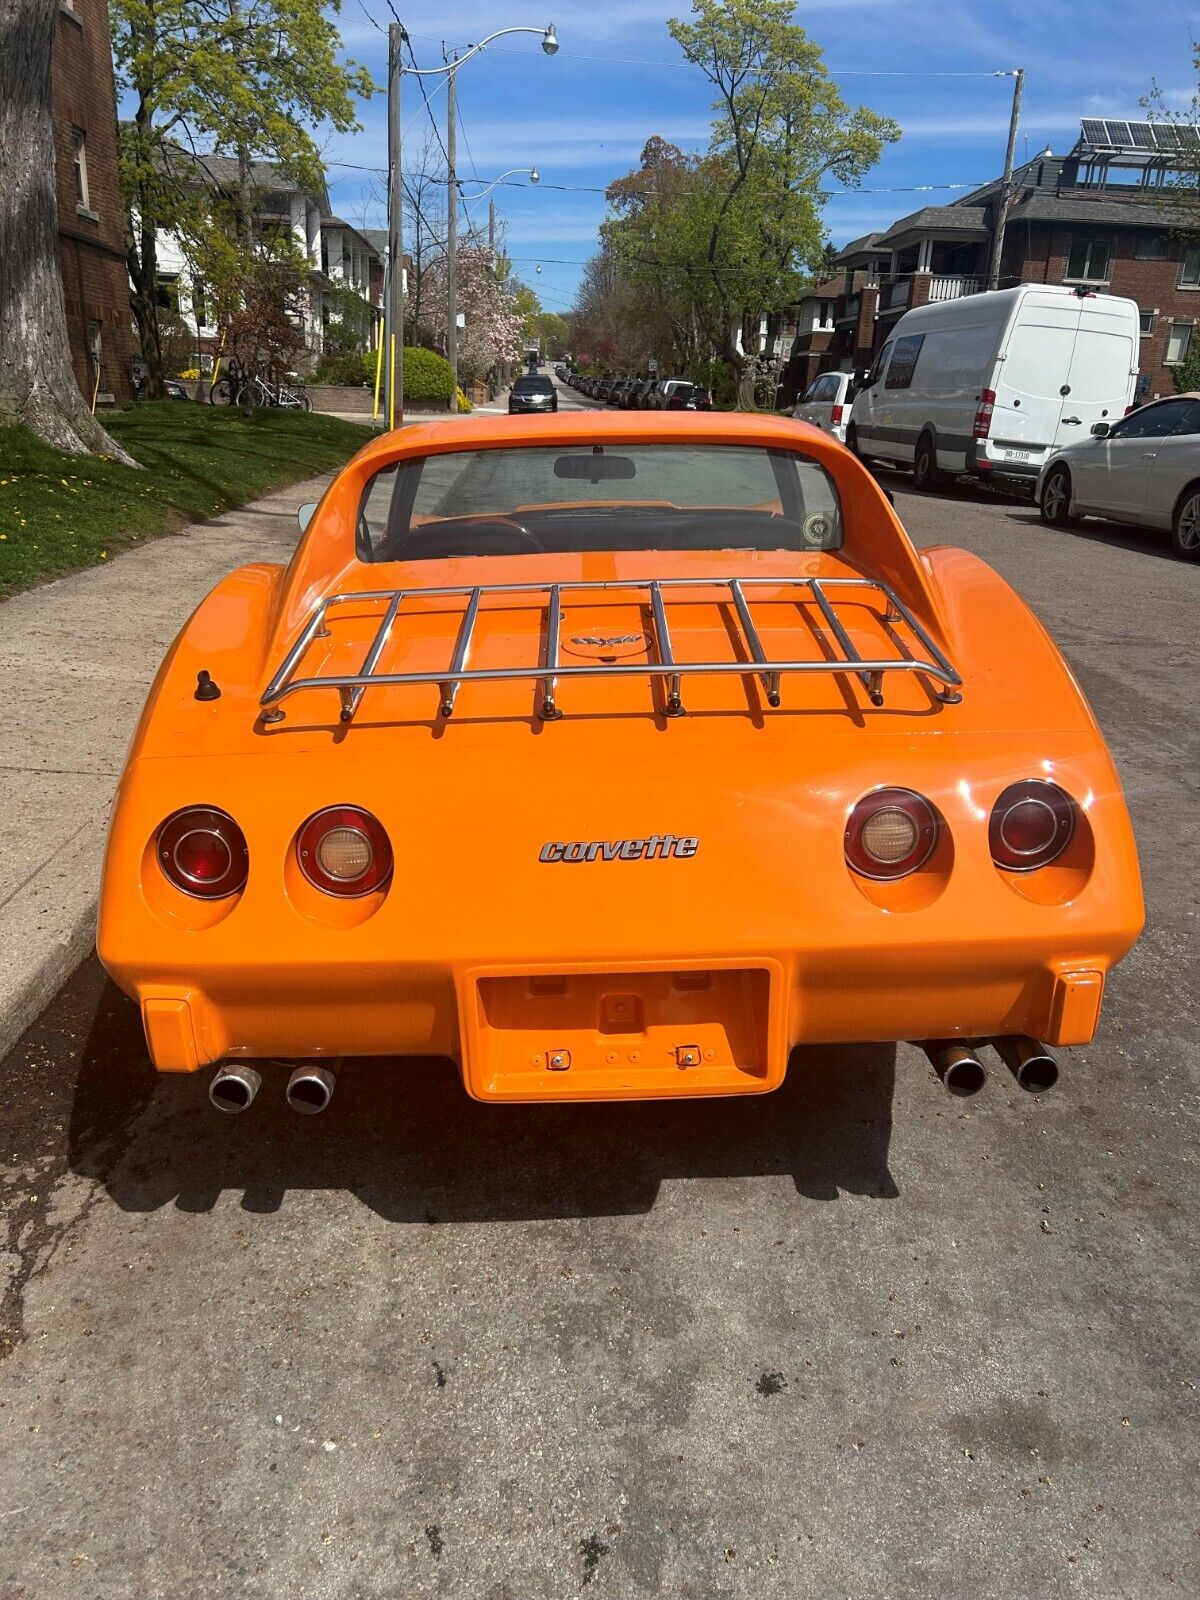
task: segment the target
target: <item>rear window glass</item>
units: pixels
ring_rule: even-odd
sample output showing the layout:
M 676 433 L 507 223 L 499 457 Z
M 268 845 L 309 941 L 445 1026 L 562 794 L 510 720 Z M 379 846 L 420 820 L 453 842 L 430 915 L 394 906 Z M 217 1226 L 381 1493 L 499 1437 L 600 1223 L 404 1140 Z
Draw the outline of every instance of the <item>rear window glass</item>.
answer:
M 358 559 L 373 562 L 503 554 L 692 549 L 833 550 L 844 543 L 841 508 L 834 482 L 817 462 L 797 452 L 744 446 L 668 444 L 585 444 L 453 451 L 409 459 L 382 470 L 368 484 L 361 503 L 357 535 Z
M 516 393 L 548 393 L 553 392 L 553 387 L 548 377 L 525 375 L 517 378 L 513 386 Z

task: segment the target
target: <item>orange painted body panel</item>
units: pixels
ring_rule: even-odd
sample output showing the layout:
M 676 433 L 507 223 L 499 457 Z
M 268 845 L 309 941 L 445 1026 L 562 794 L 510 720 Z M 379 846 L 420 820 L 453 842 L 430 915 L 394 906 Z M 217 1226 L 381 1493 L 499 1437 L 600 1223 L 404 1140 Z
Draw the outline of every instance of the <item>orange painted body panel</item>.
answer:
M 1085 1043 L 1095 1029 L 1106 975 L 1137 938 L 1143 915 L 1135 847 L 1120 785 L 1100 731 L 1055 646 L 1016 594 L 978 558 L 950 548 L 917 554 L 871 475 L 830 438 L 795 422 L 750 417 L 565 414 L 409 429 L 369 444 L 331 485 L 288 568 L 244 567 L 205 599 L 164 661 L 130 751 L 113 815 L 101 900 L 99 954 L 118 983 L 142 1004 L 152 1054 L 161 1070 L 189 1070 L 225 1058 L 448 1054 L 461 1062 L 466 1089 L 482 1100 L 604 1099 L 762 1092 L 778 1086 L 796 1043 L 1030 1034 L 1052 1044 Z M 706 579 L 670 608 L 676 656 L 706 660 L 730 644 L 727 579 L 842 575 L 881 578 L 912 610 L 963 677 L 962 702 L 944 705 L 917 674 L 889 674 L 882 708 L 848 675 L 785 676 L 781 708 L 769 710 L 756 677 L 684 675 L 685 716 L 666 718 L 644 678 L 564 680 L 559 721 L 539 722 L 531 681 L 464 682 L 451 720 L 439 718 L 436 685 L 369 689 L 351 726 L 340 724 L 336 690 L 300 690 L 276 727 L 259 721 L 259 696 L 316 603 L 332 592 L 498 583 Z M 367 565 L 355 559 L 353 533 L 364 484 L 378 468 L 406 455 L 534 443 L 698 441 L 793 448 L 820 461 L 838 485 L 847 533 L 840 552 L 693 551 L 500 556 Z M 910 879 L 874 884 L 851 873 L 842 852 L 846 817 L 859 796 L 884 784 L 912 788 L 929 798 L 945 822 L 931 861 Z M 191 803 L 222 808 L 238 820 L 250 847 L 247 887 L 229 902 L 191 901 L 168 884 L 154 859 L 154 833 L 167 814 Z M 387 890 L 350 902 L 320 894 L 296 867 L 297 829 L 323 806 L 365 806 L 388 830 L 396 865 Z M 987 815 L 1008 783 L 1049 777 L 1077 799 L 1081 820 L 1063 857 L 1035 874 L 1001 874 L 989 858 Z M 463 600 L 415 597 L 382 671 L 444 670 L 463 614 Z M 490 599 L 480 610 L 471 666 L 540 660 L 542 612 L 526 595 Z M 340 606 L 299 674 L 356 670 L 380 620 L 378 604 Z M 570 634 L 640 632 L 645 595 L 617 588 L 572 603 Z M 547 842 L 648 840 L 668 835 L 697 841 L 694 852 L 635 859 L 540 860 Z M 796 637 L 796 607 L 768 587 L 755 589 L 754 611 L 768 656 Z M 861 655 L 880 649 L 885 629 L 878 608 L 861 598 L 837 608 Z M 192 692 L 202 667 L 221 685 L 221 699 L 197 703 Z

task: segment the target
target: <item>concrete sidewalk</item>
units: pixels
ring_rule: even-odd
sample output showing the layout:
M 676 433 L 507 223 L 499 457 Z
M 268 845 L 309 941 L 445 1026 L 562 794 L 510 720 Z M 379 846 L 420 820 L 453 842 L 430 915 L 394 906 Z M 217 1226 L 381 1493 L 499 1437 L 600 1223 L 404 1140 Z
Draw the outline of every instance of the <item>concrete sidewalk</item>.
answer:
M 144 699 L 166 649 L 197 604 L 225 573 L 250 560 L 288 561 L 299 535 L 295 512 L 302 503 L 319 499 L 333 474 L 324 474 L 122 554 L 110 562 L 17 596 L 0 605 L 0 670 L 7 689 L 0 777 L 0 1055 L 5 1054 L 94 943 L 98 883 L 111 797 Z

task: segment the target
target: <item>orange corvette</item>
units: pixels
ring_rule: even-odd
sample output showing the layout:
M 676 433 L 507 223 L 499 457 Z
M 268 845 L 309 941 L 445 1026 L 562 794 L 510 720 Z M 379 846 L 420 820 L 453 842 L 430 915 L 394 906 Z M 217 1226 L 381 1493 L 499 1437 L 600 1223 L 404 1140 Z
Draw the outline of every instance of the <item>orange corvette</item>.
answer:
M 118 791 L 104 871 L 98 948 L 106 968 L 140 1006 L 151 1056 L 160 1071 L 191 1072 L 213 1063 L 212 1102 L 233 1111 L 253 1101 L 265 1060 L 293 1064 L 287 1099 L 299 1110 L 321 1110 L 352 1057 L 445 1054 L 457 1059 L 469 1094 L 490 1101 L 591 1100 L 758 1093 L 778 1087 L 797 1043 L 920 1040 L 947 1085 L 965 1093 L 984 1080 L 981 1045 L 993 1044 L 1026 1088 L 1048 1088 L 1057 1070 L 1049 1048 L 1091 1039 L 1109 971 L 1135 941 L 1144 919 L 1134 840 L 1114 765 L 1087 704 L 1052 641 L 1015 592 L 977 557 L 952 547 L 916 552 L 878 484 L 842 446 L 801 423 L 743 415 L 579 414 L 413 427 L 373 441 L 342 470 L 309 520 L 289 567 L 255 564 L 232 573 L 201 604 L 169 652 L 150 693 Z

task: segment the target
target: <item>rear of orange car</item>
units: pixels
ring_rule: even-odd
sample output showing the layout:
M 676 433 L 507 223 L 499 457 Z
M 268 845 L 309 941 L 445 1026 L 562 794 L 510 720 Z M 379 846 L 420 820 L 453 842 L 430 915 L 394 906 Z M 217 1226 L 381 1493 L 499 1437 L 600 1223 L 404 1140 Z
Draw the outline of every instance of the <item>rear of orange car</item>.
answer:
M 329 494 L 289 571 L 244 569 L 207 600 L 164 665 L 121 783 L 105 870 L 99 950 L 111 973 L 139 1002 L 159 1069 L 185 1072 L 215 1062 L 443 1053 L 460 1061 L 466 1090 L 482 1100 L 612 1099 L 763 1092 L 779 1085 L 797 1043 L 1028 1038 L 1050 1045 L 1086 1042 L 1096 1026 L 1106 975 L 1137 937 L 1142 915 L 1135 851 L 1118 779 L 1093 719 L 1052 643 L 1015 594 L 977 559 L 949 549 L 917 557 L 871 478 L 841 448 L 794 424 L 694 417 L 546 419 L 560 448 L 637 459 L 636 441 L 711 440 L 806 454 L 834 483 L 847 537 L 824 548 L 524 549 L 373 563 L 354 559 L 353 530 L 377 472 L 402 454 L 395 440 L 363 453 Z M 268 692 L 318 600 L 349 596 L 327 611 L 297 659 L 282 698 Z M 455 440 L 478 454 L 524 437 L 519 423 L 479 425 Z M 914 660 L 952 663 L 957 684 L 909 669 Z M 505 509 L 528 532 L 538 525 L 536 505 Z M 195 893 L 189 870 L 212 873 L 216 894 Z M 407 452 L 452 447 L 429 429 Z M 894 662 L 881 676 L 828 664 Z M 378 645 L 369 684 L 349 684 Z M 202 671 L 221 693 L 197 699 Z

